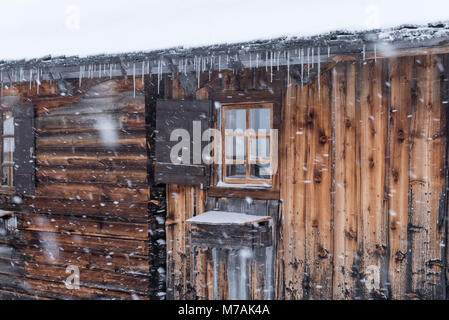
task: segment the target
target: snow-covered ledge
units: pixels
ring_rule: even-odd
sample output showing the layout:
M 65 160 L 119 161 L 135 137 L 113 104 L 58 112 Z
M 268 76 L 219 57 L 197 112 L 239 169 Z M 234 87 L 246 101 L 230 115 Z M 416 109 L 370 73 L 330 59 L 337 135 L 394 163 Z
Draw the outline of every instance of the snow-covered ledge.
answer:
M 185 221 L 191 226 L 191 239 L 194 246 L 218 248 L 257 248 L 272 246 L 272 225 L 270 216 L 259 216 L 236 212 L 218 211 L 208 211 Z
M 208 211 L 187 220 L 185 222 L 194 224 L 217 225 L 245 225 L 258 223 L 265 222 L 271 220 L 271 216 L 261 216 L 251 215 L 242 213 L 219 211 Z
M 6 219 L 10 218 L 14 216 L 14 212 L 12 211 L 10 211 L 0 210 L 0 219 Z

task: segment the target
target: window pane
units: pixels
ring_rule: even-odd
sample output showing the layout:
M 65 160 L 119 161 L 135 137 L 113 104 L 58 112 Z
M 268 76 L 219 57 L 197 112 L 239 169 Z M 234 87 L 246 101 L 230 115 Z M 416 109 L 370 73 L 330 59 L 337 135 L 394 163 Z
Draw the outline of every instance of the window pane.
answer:
M 256 132 L 260 130 L 264 131 L 268 133 L 271 128 L 271 120 L 270 109 L 268 108 L 260 108 L 256 109 L 250 109 L 250 128 L 255 130 Z
M 3 134 L 6 135 L 13 135 L 14 133 L 14 123 L 11 111 L 7 111 L 3 112 Z
M 225 143 L 225 153 L 226 159 L 231 160 L 245 160 L 246 158 L 246 146 L 247 140 L 245 136 L 226 136 Z
M 269 139 L 267 138 L 251 138 L 250 147 L 250 159 L 254 160 L 260 158 L 266 158 L 270 157 L 270 148 Z
M 3 163 L 11 163 L 13 162 L 14 142 L 14 138 L 3 138 Z
M 233 164 L 231 165 L 226 165 L 226 177 L 230 179 L 246 179 L 246 165 L 242 164 Z
M 226 116 L 226 129 L 237 129 L 246 130 L 246 110 L 244 109 L 229 109 L 225 111 L 226 113 L 225 118 Z
M 3 167 L 2 170 L 3 175 L 2 176 L 2 185 L 12 186 L 13 184 L 13 167 Z
M 252 164 L 250 167 L 250 178 L 253 179 L 270 179 L 270 165 L 268 164 Z

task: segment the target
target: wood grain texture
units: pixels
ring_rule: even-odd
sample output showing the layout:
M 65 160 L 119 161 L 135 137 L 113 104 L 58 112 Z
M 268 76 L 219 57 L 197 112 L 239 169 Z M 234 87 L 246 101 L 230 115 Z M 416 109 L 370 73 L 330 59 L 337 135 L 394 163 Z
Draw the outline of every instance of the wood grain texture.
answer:
M 357 136 L 356 129 L 357 125 L 356 114 L 355 88 L 356 78 L 356 66 L 352 63 L 344 63 L 336 66 L 332 73 L 333 79 L 333 94 L 332 109 L 334 128 L 334 147 L 333 154 L 335 161 L 333 190 L 334 194 L 334 249 L 333 256 L 334 264 L 333 299 L 351 299 L 357 295 L 356 279 L 357 275 L 357 245 L 358 217 L 360 212 L 358 199 L 355 195 L 357 194 L 357 155 Z

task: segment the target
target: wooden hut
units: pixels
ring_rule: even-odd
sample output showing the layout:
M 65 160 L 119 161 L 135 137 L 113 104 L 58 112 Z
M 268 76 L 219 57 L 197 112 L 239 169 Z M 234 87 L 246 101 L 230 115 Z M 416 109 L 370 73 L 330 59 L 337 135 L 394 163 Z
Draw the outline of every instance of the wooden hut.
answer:
M 309 38 L 288 38 L 188 49 L 179 48 L 142 53 L 85 57 L 48 57 L 32 60 L 0 62 L 1 147 L 0 158 L 0 299 L 445 299 L 447 290 L 448 204 L 447 108 L 449 99 L 449 24 L 440 23 L 365 32 L 336 32 Z M 180 145 L 186 132 L 190 140 Z

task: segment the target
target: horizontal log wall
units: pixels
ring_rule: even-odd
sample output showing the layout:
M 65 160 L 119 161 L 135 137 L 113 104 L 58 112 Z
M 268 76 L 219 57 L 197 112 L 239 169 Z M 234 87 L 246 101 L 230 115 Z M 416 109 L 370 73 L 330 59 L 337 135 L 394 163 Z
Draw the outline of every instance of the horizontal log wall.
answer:
M 5 268 L 0 262 L 0 293 L 6 297 L 18 297 L 72 299 L 146 299 L 150 297 L 165 297 L 157 292 L 150 292 L 150 262 L 152 253 L 148 227 L 150 222 L 156 234 L 161 224 L 149 215 L 150 192 L 147 177 L 146 120 L 144 88 L 140 77 L 136 82 L 136 94 L 134 98 L 132 79 L 84 79 L 79 87 L 78 80 L 63 83 L 69 92 L 61 95 L 61 82 L 43 82 L 37 95 L 37 86 L 12 87 L 3 93 L 3 100 L 15 103 L 31 103 L 35 106 L 36 126 L 36 198 L 28 198 L 16 209 L 18 213 L 18 234 L 9 239 L 5 258 L 18 265 L 14 268 Z M 63 283 L 71 273 L 66 273 L 66 268 L 71 265 L 78 267 L 80 272 L 80 288 L 69 290 Z M 152 211 L 164 210 L 164 200 L 155 189 L 152 193 L 155 198 Z

